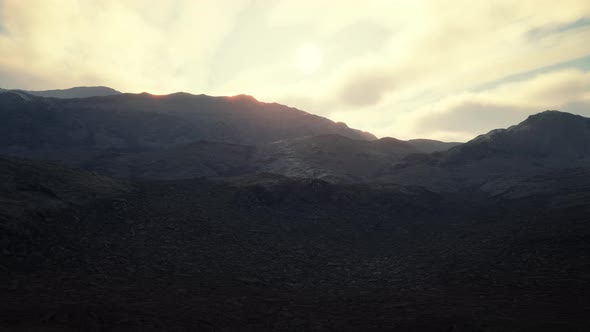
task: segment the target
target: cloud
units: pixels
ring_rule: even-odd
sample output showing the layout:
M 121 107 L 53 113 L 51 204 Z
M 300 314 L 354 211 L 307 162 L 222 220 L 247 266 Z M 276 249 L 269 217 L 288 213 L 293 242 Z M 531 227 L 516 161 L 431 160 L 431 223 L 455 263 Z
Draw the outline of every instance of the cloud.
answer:
M 30 86 L 32 84 L 38 84 L 48 86 L 55 84 L 55 82 L 48 80 L 45 75 L 36 75 L 33 73 L 29 73 L 24 70 L 19 70 L 18 68 L 8 67 L 4 67 L 0 66 L 0 88 L 9 88 Z
M 584 28 L 590 26 L 590 18 L 586 17 L 582 17 L 572 21 L 565 23 L 557 23 L 547 24 L 543 26 L 531 29 L 527 32 L 527 36 L 532 39 L 542 38 L 548 35 L 563 33 L 571 30 Z
M 342 103 L 357 107 L 377 104 L 382 99 L 383 95 L 392 89 L 395 85 L 392 78 L 385 74 L 377 72 L 378 73 L 364 73 L 346 82 L 341 88 L 338 95 L 338 98 Z
M 519 3 L 500 1 L 490 3 L 454 1 L 452 6 L 440 7 L 438 2 L 417 2 L 405 13 L 401 26 L 390 26 L 393 32 L 380 58 L 375 56 L 366 62 L 371 66 L 349 66 L 341 71 L 346 73 L 321 90 L 311 90 L 306 99 L 300 96 L 300 100 L 314 100 L 306 105 L 311 112 L 321 112 L 336 120 L 347 122 L 350 126 L 363 128 L 381 136 L 391 136 L 403 138 L 422 137 L 452 140 L 466 140 L 491 129 L 509 126 L 524 119 L 528 114 L 554 108 L 584 114 L 585 101 L 580 99 L 588 90 L 577 75 L 562 71 L 514 85 L 503 84 L 503 80 L 523 73 L 532 72 L 589 55 L 590 51 L 583 41 L 590 38 L 590 27 L 583 24 L 590 13 L 590 3 L 583 1 L 568 1 L 559 5 L 546 1 L 524 1 Z M 473 91 L 489 82 L 502 86 L 504 90 L 488 91 L 494 98 Z M 552 27 L 540 38 L 531 40 L 530 31 L 539 27 Z M 440 112 L 427 112 L 431 108 L 439 108 Z M 342 96 L 354 96 L 347 100 Z
M 523 121 L 528 115 L 546 110 L 553 109 L 590 116 L 590 72 L 575 70 L 564 70 L 544 74 L 522 81 L 504 84 L 492 89 L 474 93 L 463 93 L 450 96 L 426 106 L 413 113 L 401 126 L 405 135 L 428 137 L 446 137 L 447 139 L 464 141 L 497 128 L 504 128 Z
M 108 85 L 127 91 L 153 91 L 196 90 L 203 89 L 208 73 L 206 64 L 210 61 L 216 48 L 233 24 L 233 18 L 244 2 L 223 0 L 218 3 L 182 0 L 174 2 L 148 1 L 115 1 L 111 0 L 97 1 L 83 1 L 69 0 L 51 1 L 33 0 L 29 1 L 5 0 L 2 4 L 2 21 L 9 34 L 0 35 L 0 68 L 19 68 L 25 76 L 42 74 L 59 86 L 42 86 L 42 82 L 32 82 L 22 88 L 50 88 L 86 84 L 87 77 L 94 77 L 93 83 Z
M 391 32 L 382 43 L 378 51 L 342 64 L 332 75 L 324 75 L 322 87 L 307 90 L 295 89 L 299 100 L 314 100 L 317 105 L 333 104 L 334 110 L 308 109 L 313 112 L 340 112 L 344 109 L 354 110 L 380 107 L 387 99 L 393 106 L 409 96 L 421 94 L 425 91 L 436 91 L 442 98 L 447 94 L 465 90 L 484 83 L 566 61 L 590 54 L 588 48 L 580 41 L 590 38 L 590 30 L 585 25 L 571 22 L 586 22 L 579 17 L 590 14 L 590 4 L 585 1 L 567 1 L 557 6 L 554 2 L 542 1 L 524 1 L 517 3 L 510 1 L 487 2 L 455 1 L 450 5 L 434 1 L 398 2 L 370 2 L 386 13 L 393 13 L 389 20 L 384 20 L 374 11 L 363 9 L 356 11 L 357 7 L 348 3 L 339 6 L 342 22 L 336 16 L 321 24 L 321 31 L 344 31 L 357 20 L 380 19 L 384 29 Z M 315 21 L 316 7 L 320 8 L 326 3 L 318 0 L 312 4 L 286 1 L 274 12 L 274 21 L 278 24 L 303 24 Z M 540 40 L 529 40 L 528 33 L 536 28 L 550 26 L 561 32 L 551 34 Z M 303 20 L 292 21 L 299 17 L 298 13 L 310 12 Z M 388 97 L 396 95 L 397 99 Z

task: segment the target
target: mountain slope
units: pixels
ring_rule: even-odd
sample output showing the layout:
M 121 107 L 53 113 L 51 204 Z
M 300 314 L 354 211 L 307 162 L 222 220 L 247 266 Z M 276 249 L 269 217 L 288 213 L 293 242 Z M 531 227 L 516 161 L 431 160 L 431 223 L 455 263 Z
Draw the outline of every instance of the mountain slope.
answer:
M 412 139 L 407 141 L 414 146 L 420 151 L 424 153 L 428 153 L 445 151 L 457 146 L 464 144 L 457 142 L 444 142 L 435 140 L 427 139 Z
M 246 146 L 227 143 L 203 141 L 169 149 L 165 149 L 135 153 L 112 153 L 99 155 L 94 159 L 81 164 L 84 167 L 102 173 L 118 177 L 152 179 L 184 179 L 205 176 L 231 176 L 258 173 L 272 173 L 295 178 L 313 178 L 342 183 L 372 181 L 378 177 L 380 172 L 399 162 L 408 154 L 421 152 L 413 144 L 391 138 L 387 138 L 371 141 L 354 140 L 340 135 L 319 135 L 284 140 L 257 146 Z
M 175 179 L 188 179 L 200 177 L 234 176 L 248 174 L 257 171 L 252 161 L 256 151 L 256 147 L 220 142 L 199 141 L 194 143 L 168 149 L 156 150 L 133 153 L 115 153 L 99 154 L 93 159 L 84 161 L 77 166 L 87 169 L 119 178 L 168 180 Z
M 506 129 L 497 129 L 447 151 L 434 153 L 430 155 L 418 155 L 407 157 L 404 163 L 390 170 L 384 180 L 407 184 L 420 185 L 439 190 L 456 190 L 461 188 L 480 187 L 492 192 L 501 189 L 491 184 L 503 186 L 516 183 L 536 174 L 541 174 L 553 169 L 582 167 L 590 163 L 590 118 L 554 111 L 546 111 L 529 117 L 519 124 Z
M 557 169 L 544 172 L 533 176 L 527 177 L 520 181 L 515 182 L 502 179 L 488 183 L 483 189 L 489 192 L 496 197 L 513 200 L 518 200 L 519 205 L 524 200 L 533 201 L 537 207 L 541 206 L 560 207 L 560 208 L 567 207 L 586 206 L 590 200 L 590 166 L 573 168 Z
M 53 163 L 0 157 L 0 255 L 4 269 L 6 264 L 22 264 L 22 259 L 35 252 L 50 256 L 61 251 L 63 259 L 68 260 L 79 253 L 79 247 L 76 253 L 71 251 L 74 243 L 80 243 L 80 238 L 69 235 L 80 226 L 80 218 L 76 210 L 80 207 L 92 204 L 98 200 L 118 197 L 130 193 L 133 189 L 127 184 L 89 172 L 70 169 Z M 37 256 L 37 262 L 41 262 Z
M 526 197 L 502 197 L 500 202 L 472 195 L 440 195 L 421 188 L 380 184 L 337 185 L 318 180 L 266 176 L 172 181 L 144 181 L 128 184 L 46 163 L 0 158 L 0 220 L 0 296 L 0 329 L 10 331 L 192 331 L 300 331 L 304 330 L 373 331 L 584 331 L 590 306 L 590 277 L 588 273 L 588 253 L 590 249 L 589 200 L 576 209 L 537 204 Z
M 0 129 L 4 134 L 0 141 L 1 153 L 12 154 L 37 158 L 51 156 L 61 159 L 60 154 L 70 154 L 76 152 L 91 153 L 95 151 L 125 151 L 168 148 L 203 140 L 252 145 L 305 136 L 323 134 L 337 134 L 356 139 L 374 140 L 374 135 L 349 128 L 345 125 L 286 106 L 259 102 L 250 96 L 220 97 L 199 96 L 182 93 L 160 96 L 145 94 L 123 94 L 100 97 L 65 99 L 47 99 L 28 95 L 22 92 L 2 92 L 0 96 Z
M 408 154 L 420 152 L 411 143 L 391 138 L 387 138 L 371 141 L 354 140 L 338 135 L 325 135 L 321 136 L 306 137 L 275 142 L 261 148 L 257 156 L 256 162 L 260 170 L 292 177 L 309 178 L 319 178 L 336 182 L 354 182 L 371 181 L 381 170 L 390 166 L 399 161 Z
M 577 115 L 555 111 L 546 111 L 530 116 L 519 124 L 506 129 L 498 129 L 477 137 L 469 142 L 453 149 L 449 153 L 446 162 L 453 163 L 459 163 L 464 161 L 491 158 L 505 157 L 509 158 L 520 157 L 540 159 L 548 159 L 575 160 L 590 157 L 590 119 Z

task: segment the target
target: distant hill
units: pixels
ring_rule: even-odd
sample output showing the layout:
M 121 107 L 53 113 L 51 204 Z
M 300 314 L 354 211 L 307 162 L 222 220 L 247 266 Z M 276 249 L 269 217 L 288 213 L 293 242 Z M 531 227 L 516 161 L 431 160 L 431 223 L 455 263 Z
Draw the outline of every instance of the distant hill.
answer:
M 321 135 L 289 139 L 256 146 L 250 146 L 227 143 L 202 141 L 174 148 L 134 153 L 113 153 L 101 155 L 81 165 L 89 169 L 114 176 L 127 178 L 162 179 L 183 179 L 206 176 L 233 176 L 257 173 L 269 173 L 298 178 L 316 178 L 334 182 L 356 182 L 371 181 L 379 176 L 380 172 L 399 162 L 409 154 L 422 152 L 411 143 L 391 138 L 387 138 L 371 141 L 354 140 L 340 135 Z
M 458 142 L 444 142 L 435 140 L 427 139 L 412 139 L 407 141 L 422 152 L 427 153 L 445 151 L 456 146 L 463 144 Z
M 38 91 L 24 91 L 32 95 L 44 97 L 61 98 L 82 98 L 100 96 L 118 95 L 122 93 L 109 87 L 99 86 L 94 86 L 92 87 L 75 87 L 67 89 L 50 90 Z
M 310 177 L 336 181 L 353 182 L 369 181 L 373 178 L 383 169 L 399 161 L 408 154 L 421 152 L 408 142 L 391 138 L 387 138 L 371 141 L 360 141 L 337 135 L 322 135 L 324 136 L 306 137 L 280 141 L 265 146 L 259 151 L 257 162 L 259 168 L 264 171 L 295 177 Z
M 531 176 L 544 173 L 551 169 L 583 167 L 590 164 L 590 119 L 581 116 L 555 111 L 546 111 L 530 116 L 520 124 L 504 129 L 497 129 L 481 135 L 466 143 L 455 147 L 447 151 L 434 153 L 430 155 L 416 155 L 407 157 L 404 164 L 397 165 L 387 173 L 387 181 L 426 186 L 433 189 L 446 190 L 480 186 L 490 192 L 495 192 Z
M 504 157 L 545 159 L 549 160 L 562 159 L 576 159 L 590 157 L 590 119 L 577 115 L 556 111 L 546 111 L 530 116 L 519 124 L 506 129 L 498 129 L 477 137 L 469 142 L 450 151 L 446 162 L 459 163 L 471 160 Z
M 434 191 L 454 191 L 467 189 L 482 189 L 489 193 L 500 193 L 531 177 L 556 169 L 574 169 L 590 163 L 590 119 L 557 111 L 548 111 L 533 115 L 521 123 L 506 129 L 497 129 L 463 144 L 421 139 L 403 141 L 392 138 L 377 139 L 369 133 L 349 128 L 344 124 L 279 104 L 259 102 L 251 96 L 217 97 L 179 93 L 161 96 L 148 94 L 121 94 L 98 97 L 63 99 L 37 97 L 22 91 L 0 91 L 0 154 L 47 160 L 54 160 L 117 177 L 167 180 L 206 177 L 240 176 L 261 173 L 271 173 L 289 177 L 322 179 L 334 183 L 380 182 L 423 186 Z
M 182 93 L 160 96 L 148 94 L 121 94 L 98 97 L 60 99 L 36 97 L 20 91 L 6 91 L 0 94 L 0 129 L 3 133 L 0 143 L 0 153 L 21 155 L 36 158 L 60 159 L 60 154 L 70 154 L 77 150 L 87 154 L 96 151 L 135 151 L 175 147 L 203 140 L 250 145 L 263 144 L 281 140 L 313 135 L 336 134 L 359 140 L 372 140 L 377 138 L 371 134 L 350 128 L 344 124 L 279 104 L 260 102 L 249 96 L 215 97 Z

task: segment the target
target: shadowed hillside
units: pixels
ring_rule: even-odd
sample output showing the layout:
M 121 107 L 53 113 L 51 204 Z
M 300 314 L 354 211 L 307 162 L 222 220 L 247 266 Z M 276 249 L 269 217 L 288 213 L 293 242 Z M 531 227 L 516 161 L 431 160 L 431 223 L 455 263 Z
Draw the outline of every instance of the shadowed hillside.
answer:
M 356 139 L 375 139 L 374 135 L 349 128 L 345 125 L 286 106 L 259 102 L 250 96 L 214 97 L 182 93 L 160 96 L 146 94 L 123 94 L 99 97 L 64 99 L 44 99 L 17 92 L 0 92 L 0 129 L 4 134 L 1 143 L 3 152 L 35 157 L 59 151 L 82 150 L 89 153 L 93 151 L 150 149 L 176 146 L 200 140 L 218 141 L 242 144 L 257 144 L 298 137 L 323 134 L 338 134 Z
M 33 95 L 42 97 L 61 98 L 83 98 L 101 96 L 117 95 L 122 93 L 109 87 L 97 86 L 95 87 L 76 87 L 67 89 L 59 90 L 32 91 L 24 91 L 27 93 Z
M 451 191 L 463 188 L 481 187 L 487 190 L 495 190 L 490 182 L 497 183 L 516 182 L 536 174 L 542 174 L 550 170 L 584 167 L 590 164 L 590 119 L 572 114 L 554 111 L 546 111 L 529 117 L 519 124 L 506 129 L 497 129 L 444 152 L 438 152 L 428 155 L 414 155 L 406 157 L 405 162 L 390 169 L 386 177 L 387 181 L 424 186 L 438 190 Z
M 0 92 L 0 149 L 4 153 L 42 160 L 0 157 L 0 331 L 119 331 L 123 330 L 154 331 L 312 330 L 317 331 L 580 331 L 587 327 L 590 307 L 589 247 L 590 227 L 589 119 L 561 112 L 543 112 L 507 129 L 498 129 L 462 145 L 428 140 L 375 139 L 372 135 L 282 105 L 261 103 L 249 96 L 225 97 L 198 96 L 180 93 L 165 96 L 122 94 L 99 97 L 63 99 L 37 97 L 21 91 Z
M 11 179 L 0 188 L 1 253 L 2 259 L 0 326 L 12 331 L 60 329 L 152 330 L 348 330 L 442 331 L 459 329 L 465 331 L 578 330 L 586 325 L 585 313 L 590 309 L 586 254 L 590 232 L 587 221 L 588 201 L 579 206 L 539 205 L 537 198 L 520 195 L 518 187 L 493 199 L 471 194 L 440 195 L 421 188 L 395 185 L 335 185 L 319 180 L 291 179 L 274 175 L 181 181 L 148 181 L 124 184 L 84 172 L 69 170 L 47 163 L 2 158 L 0 168 Z M 557 186 L 555 191 L 543 191 L 544 199 L 559 199 L 563 187 L 549 179 L 542 188 Z M 76 199 L 71 194 L 95 199 Z

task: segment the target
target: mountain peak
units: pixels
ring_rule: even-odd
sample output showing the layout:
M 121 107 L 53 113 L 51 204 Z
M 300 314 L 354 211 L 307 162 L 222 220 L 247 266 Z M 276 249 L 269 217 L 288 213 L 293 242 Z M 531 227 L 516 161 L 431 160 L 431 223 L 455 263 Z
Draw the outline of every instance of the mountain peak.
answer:
M 258 100 L 254 97 L 250 95 L 244 94 L 240 94 L 238 95 L 227 97 L 230 101 L 234 101 L 251 102 L 258 102 Z
M 569 136 L 574 137 L 574 135 L 583 136 L 588 133 L 589 127 L 590 119 L 569 113 L 552 110 L 546 111 L 531 115 L 524 121 L 515 126 L 508 128 L 508 131 L 528 131 L 532 135 L 536 135 L 540 139 L 548 139 L 549 136 L 556 138 L 560 136 Z
M 548 121 L 579 121 L 585 118 L 584 117 L 565 112 L 563 112 L 556 110 L 547 110 L 542 112 L 528 116 L 528 118 L 519 125 L 527 124 L 531 124 Z
M 590 157 L 590 119 L 581 116 L 568 113 L 551 110 L 532 115 L 517 125 L 504 129 L 495 129 L 486 134 L 479 136 L 467 143 L 451 150 L 452 160 L 469 160 L 501 156 L 545 158 L 556 159 L 576 159 Z

